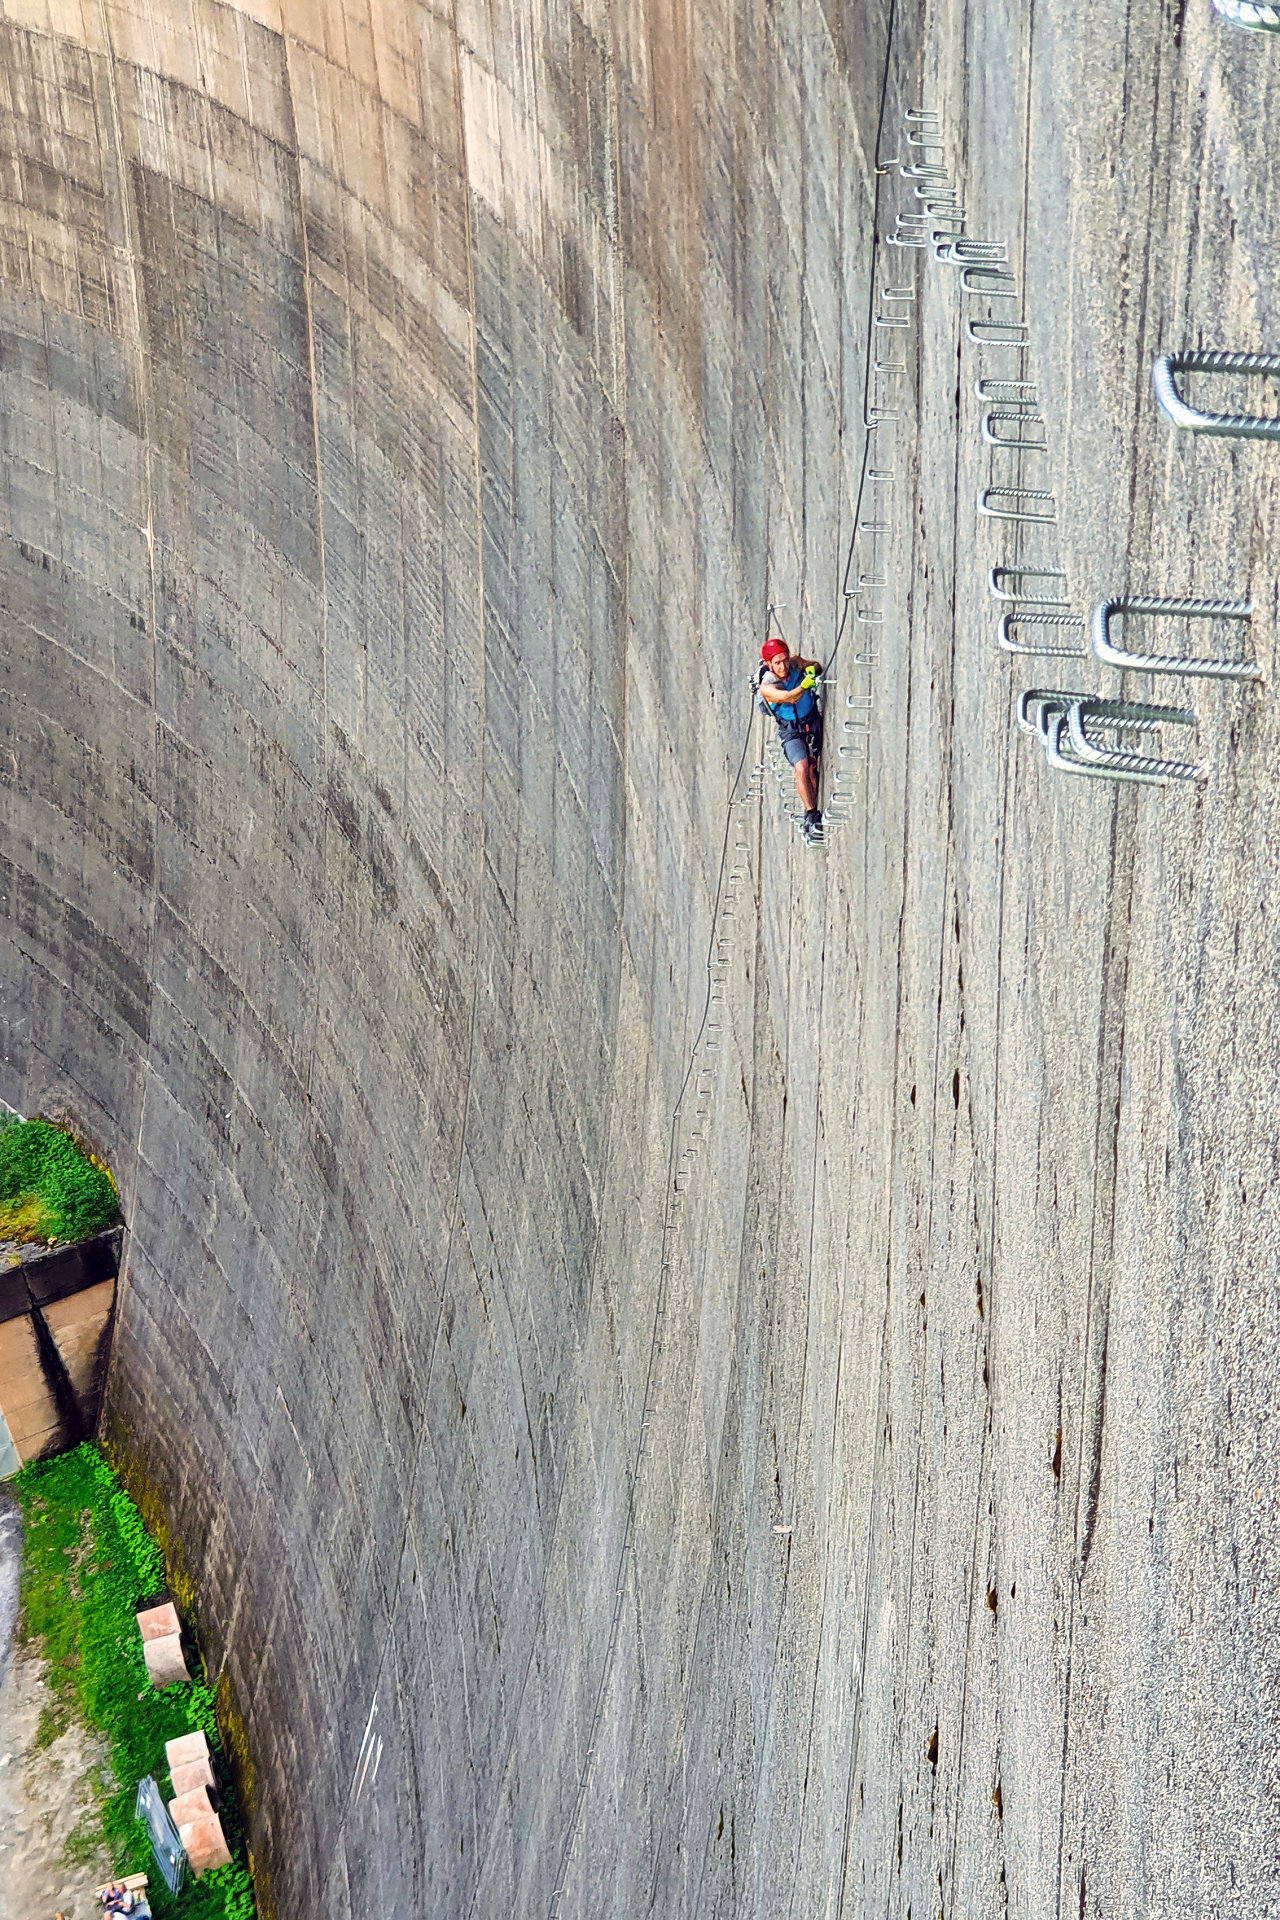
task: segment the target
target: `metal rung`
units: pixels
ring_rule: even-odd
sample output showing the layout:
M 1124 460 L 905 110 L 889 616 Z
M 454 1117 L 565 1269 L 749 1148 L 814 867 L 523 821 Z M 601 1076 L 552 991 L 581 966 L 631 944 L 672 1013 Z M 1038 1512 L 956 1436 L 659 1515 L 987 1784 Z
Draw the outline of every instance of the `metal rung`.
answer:
M 1051 524 L 1056 521 L 1056 507 L 1050 512 L 1027 511 L 1019 508 L 998 506 L 995 501 L 1023 499 L 1053 504 L 1054 496 L 1051 491 L 1030 488 L 988 487 L 980 493 L 977 504 L 978 513 L 987 517 L 1024 523 Z
M 866 624 L 884 624 L 885 616 L 883 610 L 865 609 L 856 609 L 856 619 L 860 622 Z
M 858 588 L 870 588 L 875 589 L 887 587 L 887 577 L 876 577 L 860 573 L 857 578 Z
M 1094 608 L 1091 621 L 1091 636 L 1094 655 L 1101 661 L 1124 670 L 1243 681 L 1263 679 L 1263 669 L 1258 662 L 1135 653 L 1115 646 L 1110 639 L 1110 623 L 1113 617 L 1168 616 L 1189 618 L 1250 620 L 1253 610 L 1251 601 L 1206 600 L 1172 596 L 1125 596 L 1101 601 Z
M 859 520 L 856 527 L 859 532 L 871 534 L 886 534 L 892 531 L 890 523 L 865 520 Z
M 894 363 L 875 361 L 873 365 L 873 371 L 877 373 L 894 374 L 905 374 L 909 371 L 906 366 Z
M 887 329 L 902 329 L 909 328 L 911 324 L 910 318 L 906 316 L 891 316 L 877 315 L 873 323 L 876 328 Z
M 884 287 L 881 291 L 881 297 L 885 300 L 901 300 L 909 302 L 914 302 L 916 298 L 916 290 L 912 287 L 899 289 Z
M 1155 394 L 1162 411 L 1178 427 L 1189 432 L 1214 436 L 1280 440 L 1280 416 L 1210 413 L 1191 406 L 1178 392 L 1175 376 L 1179 373 L 1246 374 L 1280 375 L 1280 354 L 1244 353 L 1213 350 L 1198 350 L 1158 357 L 1151 372 Z

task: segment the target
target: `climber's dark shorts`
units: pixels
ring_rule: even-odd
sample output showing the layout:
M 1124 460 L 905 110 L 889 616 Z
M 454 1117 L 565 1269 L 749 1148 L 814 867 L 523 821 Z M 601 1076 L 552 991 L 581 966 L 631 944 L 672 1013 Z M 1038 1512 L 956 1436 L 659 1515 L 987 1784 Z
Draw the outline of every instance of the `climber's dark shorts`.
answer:
M 820 759 L 822 750 L 822 717 L 816 713 L 803 722 L 779 722 L 779 732 L 783 753 L 792 767 L 801 764 L 807 759 L 816 762 Z

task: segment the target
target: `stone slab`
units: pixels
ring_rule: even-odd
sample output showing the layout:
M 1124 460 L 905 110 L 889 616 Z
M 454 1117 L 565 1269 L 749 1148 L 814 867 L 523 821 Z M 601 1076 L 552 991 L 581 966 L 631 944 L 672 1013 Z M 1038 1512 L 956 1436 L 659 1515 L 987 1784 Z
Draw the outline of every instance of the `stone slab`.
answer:
M 166 1602 L 136 1614 L 137 1624 L 144 1643 L 180 1633 L 180 1622 L 173 1602 Z
M 213 1816 L 215 1812 L 206 1787 L 202 1785 L 176 1795 L 169 1803 L 169 1811 L 174 1823 L 180 1829 L 185 1825 Z
M 143 1650 L 148 1673 L 154 1687 L 160 1688 L 177 1683 L 185 1683 L 191 1680 L 185 1662 L 179 1632 L 144 1641 Z
M 203 1731 L 197 1729 L 187 1734 L 173 1738 L 165 1743 L 166 1760 L 172 1777 L 174 1770 L 198 1761 L 209 1762 L 208 1742 Z
M 205 1873 L 218 1867 L 230 1864 L 231 1857 L 219 1818 L 212 1814 L 204 1818 L 179 1826 L 179 1833 L 193 1874 L 198 1878 Z
M 214 1772 L 208 1760 L 203 1758 L 172 1767 L 170 1771 L 174 1794 L 179 1798 L 199 1787 L 215 1790 L 216 1784 Z

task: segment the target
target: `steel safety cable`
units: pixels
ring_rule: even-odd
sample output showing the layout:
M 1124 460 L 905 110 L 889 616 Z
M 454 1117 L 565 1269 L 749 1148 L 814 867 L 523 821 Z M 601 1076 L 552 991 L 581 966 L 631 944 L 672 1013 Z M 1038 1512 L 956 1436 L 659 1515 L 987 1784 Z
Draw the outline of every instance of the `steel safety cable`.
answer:
M 863 441 L 861 463 L 849 545 L 841 583 L 840 602 L 836 612 L 834 641 L 823 671 L 828 674 L 839 652 L 849 618 L 849 581 L 853 568 L 867 480 L 872 437 L 876 429 L 870 418 L 870 399 L 874 352 L 874 323 L 880 241 L 881 186 L 892 165 L 882 159 L 882 144 L 893 59 L 897 0 L 890 0 L 886 30 L 886 45 L 873 150 L 874 162 L 872 209 L 871 257 L 868 286 L 862 416 Z

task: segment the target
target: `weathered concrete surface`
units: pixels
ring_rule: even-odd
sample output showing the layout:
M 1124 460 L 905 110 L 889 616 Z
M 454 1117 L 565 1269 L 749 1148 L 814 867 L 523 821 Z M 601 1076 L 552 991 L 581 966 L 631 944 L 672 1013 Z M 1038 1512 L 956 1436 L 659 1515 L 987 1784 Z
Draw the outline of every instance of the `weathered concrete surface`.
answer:
M 921 280 L 919 440 L 903 426 L 893 571 L 867 787 L 823 858 L 794 850 L 771 797 L 750 819 L 707 1139 L 664 1263 L 668 1122 L 694 1031 L 728 784 L 746 726 L 741 677 L 770 595 L 824 649 L 857 472 L 872 139 L 885 22 L 833 6 L 602 7 L 48 10 L 6 0 L 1 222 L 4 608 L 4 1099 L 72 1111 L 119 1171 L 131 1237 L 111 1393 L 113 1427 L 168 1510 L 254 1760 L 254 1854 L 277 1911 L 410 1915 L 1258 1912 L 1274 1902 L 1275 1652 L 1273 1022 L 1267 696 L 1203 695 L 1219 777 L 1203 798 L 1065 791 L 1007 731 L 1017 672 L 994 652 L 971 379 L 953 280 Z M 1141 392 L 1150 291 L 1100 298 L 1118 262 L 1174 257 L 1188 317 L 1235 246 L 1258 310 L 1220 309 L 1252 341 L 1277 317 L 1257 172 L 1276 55 L 1147 5 L 1122 18 L 1053 2 L 901 19 L 893 105 L 921 89 L 944 111 L 974 216 L 1023 247 L 1075 590 L 1150 540 L 1164 470 L 1198 489 L 1196 456 L 1170 447 Z M 1217 516 L 1190 535 L 1200 559 L 1245 525 L 1259 579 L 1275 521 L 1266 454 L 1216 450 Z M 1145 183 L 1185 137 L 1182 184 L 1153 205 Z

